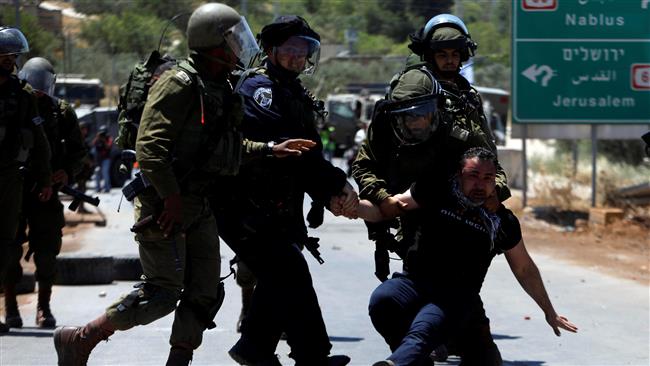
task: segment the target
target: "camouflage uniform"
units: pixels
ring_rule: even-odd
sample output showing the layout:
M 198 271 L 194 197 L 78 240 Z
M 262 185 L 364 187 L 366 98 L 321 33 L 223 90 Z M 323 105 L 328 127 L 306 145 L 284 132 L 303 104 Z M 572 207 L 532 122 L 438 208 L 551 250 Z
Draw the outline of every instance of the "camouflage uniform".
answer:
M 28 259 L 33 254 L 36 270 L 36 278 L 39 284 L 38 310 L 45 311 L 49 317 L 49 299 L 56 274 L 56 257 L 60 251 L 62 242 L 62 229 L 65 223 L 62 205 L 57 195 L 53 194 L 47 202 L 40 202 L 30 189 L 36 183 L 31 174 L 25 178 L 25 187 L 23 196 L 22 213 L 17 237 L 11 250 L 10 261 L 5 282 L 5 289 L 15 286 L 20 280 L 22 276 L 22 268 L 20 264 L 20 259 L 23 253 L 22 246 L 24 242 L 29 241 Z M 44 121 L 43 126 L 52 150 L 51 166 L 53 171 L 61 169 L 66 172 L 70 181 L 81 170 L 87 151 L 82 140 L 75 112 L 67 102 L 44 95 L 37 98 L 39 111 Z M 15 297 L 6 296 L 5 301 L 13 300 L 13 304 L 6 303 L 7 322 L 12 314 L 18 327 L 22 324 L 18 310 L 9 305 L 15 305 Z M 45 326 L 52 327 L 56 324 L 53 318 Z M 27 225 L 29 229 L 27 234 Z
M 125 330 L 137 325 L 147 324 L 162 317 L 175 310 L 175 318 L 170 341 L 171 345 L 184 344 L 196 348 L 201 344 L 203 331 L 210 325 L 223 297 L 219 290 L 220 257 L 216 223 L 206 197 L 206 188 L 221 175 L 237 173 L 240 161 L 241 137 L 235 129 L 241 118 L 241 100 L 234 94 L 228 82 L 203 80 L 204 88 L 200 88 L 197 78 L 202 74 L 191 58 L 177 67 L 164 73 L 152 88 L 145 107 L 136 142 L 136 157 L 143 172 L 155 189 L 149 189 L 135 199 L 135 218 L 137 222 L 150 215 L 157 215 L 161 209 L 161 198 L 180 192 L 183 203 L 184 232 L 178 231 L 166 239 L 158 225 L 151 225 L 136 235 L 145 279 L 144 285 L 134 293 L 116 302 L 107 309 L 107 317 L 117 330 Z M 265 152 L 265 144 L 248 142 L 244 146 L 245 153 Z M 223 143 L 208 149 L 203 148 L 216 138 Z M 199 94 L 203 93 L 203 110 Z M 211 154 L 205 159 L 204 153 Z M 178 309 L 175 304 L 180 299 Z
M 0 84 L 0 205 L 3 211 L 3 216 L 0 220 L 0 281 L 4 281 L 6 273 L 9 256 L 8 252 L 16 236 L 22 203 L 24 179 L 20 169 L 31 156 L 31 170 L 37 186 L 42 187 L 50 186 L 51 172 L 49 164 L 50 158 L 50 149 L 42 125 L 42 120 L 38 115 L 38 110 L 34 95 L 14 76 L 10 76 L 4 83 Z M 35 194 L 33 187 L 25 187 L 30 193 Z

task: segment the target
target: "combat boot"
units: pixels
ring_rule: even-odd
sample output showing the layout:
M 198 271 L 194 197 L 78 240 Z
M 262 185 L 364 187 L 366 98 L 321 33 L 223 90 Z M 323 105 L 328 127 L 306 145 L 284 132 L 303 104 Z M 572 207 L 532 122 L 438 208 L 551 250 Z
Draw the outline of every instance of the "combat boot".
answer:
M 56 320 L 52 314 L 50 308 L 50 301 L 52 289 L 51 285 L 43 285 L 39 282 L 39 288 L 37 308 L 36 317 L 36 325 L 41 328 L 54 328 L 56 325 Z
M 95 346 L 102 340 L 106 340 L 116 329 L 110 322 L 105 314 L 82 327 L 60 327 L 55 330 L 53 336 L 54 343 L 58 358 L 58 366 L 86 366 L 89 355 Z
M 4 323 L 0 321 L 0 333 L 5 333 L 9 332 L 10 328 Z
M 22 328 L 23 322 L 18 309 L 17 301 L 15 284 L 5 284 L 3 290 L 4 288 L 5 306 L 5 319 L 6 327 L 11 328 Z
M 193 349 L 180 346 L 172 346 L 165 366 L 187 366 L 191 363 L 193 356 Z

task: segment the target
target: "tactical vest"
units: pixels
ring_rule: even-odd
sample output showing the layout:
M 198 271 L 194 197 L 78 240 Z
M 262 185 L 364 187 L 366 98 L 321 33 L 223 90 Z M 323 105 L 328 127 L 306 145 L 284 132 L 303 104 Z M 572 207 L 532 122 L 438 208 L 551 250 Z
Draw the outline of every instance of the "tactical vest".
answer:
M 238 173 L 242 158 L 242 145 L 243 137 L 239 129 L 243 115 L 241 97 L 233 93 L 233 89 L 229 82 L 224 83 L 202 80 L 194 67 L 188 61 L 182 61 L 171 72 L 183 71 L 190 76 L 192 84 L 196 86 L 200 107 L 200 124 L 193 120 L 186 124 L 176 143 L 175 156 L 178 160 L 179 178 L 187 174 L 212 176 L 217 175 L 234 175 Z M 196 135 L 200 136 L 200 141 L 197 145 Z
M 274 230 L 277 235 L 288 237 L 299 237 L 304 236 L 303 231 L 305 227 L 302 213 L 304 190 L 296 179 L 299 163 L 298 159 L 265 159 L 252 162 L 246 165 L 242 172 L 239 190 L 246 199 L 246 204 L 253 205 L 246 211 L 250 221 L 246 225 L 262 231 Z M 260 75 L 270 79 L 274 85 L 279 85 L 291 93 L 291 98 L 282 98 L 283 107 L 281 111 L 283 120 L 291 121 L 296 133 L 290 136 L 278 136 L 273 126 L 263 128 L 269 135 L 256 135 L 256 139 L 260 139 L 268 141 L 281 137 L 299 137 L 313 140 L 319 144 L 317 154 L 322 148 L 316 126 L 316 118 L 323 110 L 313 96 L 297 81 L 279 82 L 264 66 L 248 70 L 242 75 L 237 85 L 236 90 L 240 88 L 247 79 Z
M 6 82 L 6 94 L 0 97 L 0 162 L 15 161 L 22 163 L 26 162 L 30 151 L 34 145 L 34 137 L 31 127 L 26 123 L 31 123 L 40 124 L 41 120 L 40 117 L 35 117 L 34 120 L 26 121 L 28 114 L 28 105 L 27 100 L 28 96 L 24 95 L 29 92 L 24 89 L 27 84 L 12 76 Z

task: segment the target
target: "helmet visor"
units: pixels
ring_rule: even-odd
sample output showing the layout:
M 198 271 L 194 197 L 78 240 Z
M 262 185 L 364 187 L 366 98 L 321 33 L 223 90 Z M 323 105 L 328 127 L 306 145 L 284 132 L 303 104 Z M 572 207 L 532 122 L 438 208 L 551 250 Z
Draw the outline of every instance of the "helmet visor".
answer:
M 16 55 L 25 53 L 29 52 L 29 48 L 28 43 L 22 32 L 20 30 L 13 28 L 6 28 L 0 30 L 0 56 L 11 55 Z
M 310 75 L 316 71 L 320 55 L 320 42 L 312 37 L 302 36 L 291 36 L 281 45 L 274 48 L 276 56 L 284 68 L 294 72 Z
M 409 145 L 421 143 L 429 139 L 436 130 L 439 122 L 438 116 L 437 99 L 435 95 L 427 95 L 423 97 L 419 97 L 404 101 L 396 102 L 389 112 L 393 117 L 394 131 L 400 141 L 404 144 Z
M 241 20 L 236 24 L 224 32 L 224 39 L 242 65 L 249 67 L 249 65 L 254 56 L 258 54 L 260 51 L 254 36 L 247 22 L 243 16 Z
M 42 69 L 38 70 L 30 69 L 32 70 L 27 70 L 24 68 L 18 72 L 18 77 L 21 79 L 27 81 L 31 85 L 33 89 L 42 92 L 51 96 L 53 96 L 56 78 L 56 74 L 50 72 Z

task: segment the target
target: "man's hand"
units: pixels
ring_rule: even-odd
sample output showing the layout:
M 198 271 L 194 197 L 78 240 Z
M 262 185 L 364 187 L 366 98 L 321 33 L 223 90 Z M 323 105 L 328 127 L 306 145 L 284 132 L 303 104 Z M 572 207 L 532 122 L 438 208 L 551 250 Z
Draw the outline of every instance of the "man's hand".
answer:
M 557 336 L 561 336 L 560 332 L 559 327 L 570 332 L 576 333 L 578 329 L 575 325 L 570 322 L 566 317 L 554 313 L 552 314 L 546 314 L 546 320 L 548 324 L 552 327 L 554 332 Z
M 358 217 L 357 210 L 359 203 L 358 195 L 347 181 L 340 194 L 331 198 L 330 203 L 330 211 L 336 216 L 342 215 L 346 217 L 351 219 L 355 219 Z
M 312 147 L 316 146 L 316 142 L 310 140 L 302 139 L 290 139 L 281 143 L 274 145 L 272 149 L 273 156 L 279 158 L 283 158 L 289 156 L 300 156 L 304 152 L 309 151 Z
M 48 201 L 51 197 L 53 193 L 51 186 L 42 187 L 38 195 L 38 197 L 39 201 L 44 202 Z
M 393 196 L 390 196 L 382 201 L 379 206 L 380 211 L 385 219 L 391 219 L 396 217 L 404 213 L 407 206 L 407 204 L 401 201 Z
M 182 208 L 182 200 L 179 193 L 174 193 L 164 199 L 164 208 L 157 222 L 163 231 L 165 237 L 169 237 L 174 229 L 175 225 L 183 225 L 182 218 L 183 211 Z
M 63 169 L 59 169 L 52 174 L 52 177 L 51 179 L 53 183 L 54 184 L 68 185 L 69 178 L 67 174 Z

